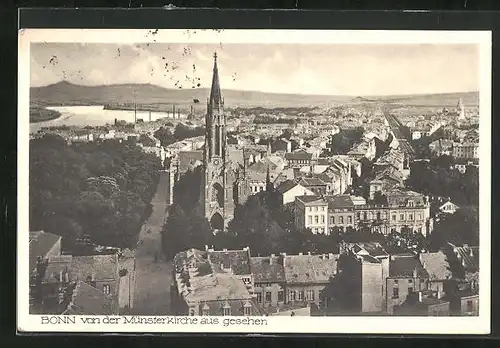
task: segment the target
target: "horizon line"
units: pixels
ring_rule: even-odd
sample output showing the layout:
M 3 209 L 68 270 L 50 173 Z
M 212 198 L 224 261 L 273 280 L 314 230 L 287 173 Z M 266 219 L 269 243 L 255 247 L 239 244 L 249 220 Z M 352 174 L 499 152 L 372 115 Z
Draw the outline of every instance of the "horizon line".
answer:
M 446 94 L 471 93 L 479 93 L 479 90 L 457 91 L 430 93 L 418 93 L 396 94 L 362 95 L 364 94 L 306 94 L 298 93 L 276 92 L 271 92 L 252 90 L 229 88 L 231 89 L 224 89 L 228 91 L 247 92 L 253 92 L 266 94 L 287 95 L 313 96 L 322 97 L 349 97 L 353 98 L 360 97 L 392 97 L 415 96 L 435 95 Z M 71 84 L 75 86 L 92 88 L 103 87 L 120 86 L 131 85 L 144 86 L 148 85 L 172 91 L 189 90 L 197 90 L 210 89 L 210 87 L 180 88 L 170 88 L 155 84 L 149 83 L 137 83 L 133 82 L 125 83 L 103 84 L 90 85 L 74 83 L 66 80 L 60 80 L 60 81 L 46 85 L 36 86 L 30 86 L 30 88 L 43 88 L 52 86 L 63 83 Z

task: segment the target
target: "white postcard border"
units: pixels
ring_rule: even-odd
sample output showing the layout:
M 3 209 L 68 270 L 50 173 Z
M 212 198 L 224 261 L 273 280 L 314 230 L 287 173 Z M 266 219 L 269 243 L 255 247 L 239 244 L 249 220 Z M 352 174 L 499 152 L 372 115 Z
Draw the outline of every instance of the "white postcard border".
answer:
M 175 30 L 160 29 L 155 35 L 152 30 L 136 29 L 21 29 L 19 33 L 18 112 L 18 198 L 17 327 L 22 332 L 178 332 L 313 333 L 360 333 L 383 334 L 486 334 L 490 333 L 491 257 L 491 46 L 491 31 L 436 31 L 294 30 Z M 32 42 L 141 43 L 165 42 L 172 43 L 215 43 L 219 44 L 236 43 L 270 43 L 379 44 L 446 44 L 471 43 L 480 45 L 480 171 L 480 277 L 481 281 L 479 311 L 479 317 L 297 317 L 257 317 L 266 321 L 266 325 L 223 325 L 224 317 L 217 317 L 220 324 L 123 324 L 126 317 L 111 317 L 81 316 L 101 319 L 101 324 L 85 324 L 77 317 L 74 324 L 42 324 L 42 316 L 29 314 L 29 282 L 28 278 L 29 212 L 28 194 L 29 180 L 29 116 L 30 46 Z M 106 318 L 117 318 L 121 324 L 104 323 Z

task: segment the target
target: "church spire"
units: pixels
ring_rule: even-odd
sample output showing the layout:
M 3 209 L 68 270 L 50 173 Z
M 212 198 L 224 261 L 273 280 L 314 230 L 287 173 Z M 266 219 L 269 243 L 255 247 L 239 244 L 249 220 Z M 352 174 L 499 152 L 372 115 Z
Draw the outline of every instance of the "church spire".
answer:
M 213 75 L 210 96 L 209 103 L 212 107 L 221 105 L 223 104 L 221 91 L 220 88 L 219 77 L 218 73 L 217 60 L 217 53 L 215 51 L 214 55 L 214 58 Z

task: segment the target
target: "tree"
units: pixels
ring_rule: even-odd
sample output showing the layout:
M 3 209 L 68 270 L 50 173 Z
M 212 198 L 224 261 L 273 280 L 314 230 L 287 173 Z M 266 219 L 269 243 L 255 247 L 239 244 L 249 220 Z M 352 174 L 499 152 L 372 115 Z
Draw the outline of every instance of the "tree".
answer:
M 142 152 L 140 148 L 115 141 L 82 144 L 76 143 L 69 145 L 60 137 L 48 134 L 40 139 L 30 140 L 30 229 L 42 229 L 63 236 L 63 250 L 78 254 L 93 244 L 121 247 L 133 247 L 139 233 L 141 225 L 151 212 L 150 201 L 155 192 L 159 177 L 160 161 L 156 156 Z

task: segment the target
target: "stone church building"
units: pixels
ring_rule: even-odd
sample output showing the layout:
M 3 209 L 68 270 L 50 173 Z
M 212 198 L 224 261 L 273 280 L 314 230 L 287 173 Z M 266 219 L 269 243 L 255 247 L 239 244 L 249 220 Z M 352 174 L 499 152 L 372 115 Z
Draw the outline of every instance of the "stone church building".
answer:
M 224 101 L 220 87 L 217 63 L 217 55 L 214 53 L 214 62 L 212 84 L 209 98 L 207 102 L 205 141 L 203 152 L 203 163 L 204 173 L 201 184 L 200 205 L 201 215 L 206 217 L 214 230 L 224 230 L 233 217 L 235 205 L 245 203 L 250 191 L 246 171 L 243 150 L 239 149 L 229 149 L 227 145 L 226 122 L 226 115 L 224 111 Z

